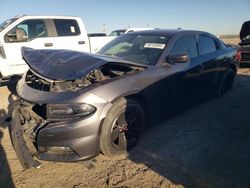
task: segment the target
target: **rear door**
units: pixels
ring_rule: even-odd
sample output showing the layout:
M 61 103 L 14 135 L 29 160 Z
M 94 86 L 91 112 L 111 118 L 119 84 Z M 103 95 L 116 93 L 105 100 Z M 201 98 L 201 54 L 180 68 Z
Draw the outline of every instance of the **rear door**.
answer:
M 53 43 L 54 43 L 54 39 L 50 37 L 50 34 L 48 28 L 48 20 L 40 19 L 27 19 L 18 24 L 7 32 L 4 36 L 4 44 L 3 44 L 5 51 L 8 66 L 10 67 L 11 74 L 20 74 L 25 72 L 28 68 L 28 67 L 22 58 L 21 51 L 21 47 L 23 46 L 30 47 L 36 49 L 42 49 L 46 48 L 50 49 L 54 48 Z
M 216 87 L 216 77 L 217 75 L 222 69 L 219 68 L 221 61 L 227 60 L 221 57 L 222 54 L 219 45 L 214 38 L 211 37 L 206 35 L 199 35 L 198 38 L 198 42 L 199 52 L 200 56 L 199 57 L 200 59 L 203 63 L 200 68 L 200 78 L 206 83 L 206 87 L 203 87 L 201 92 L 204 95 L 208 94 L 213 91 Z
M 54 23 L 56 31 L 55 44 L 56 48 L 59 49 L 66 49 L 79 51 L 86 52 L 90 52 L 89 42 L 88 39 L 86 31 L 83 24 L 78 24 L 83 22 L 80 21 L 75 19 L 54 19 Z

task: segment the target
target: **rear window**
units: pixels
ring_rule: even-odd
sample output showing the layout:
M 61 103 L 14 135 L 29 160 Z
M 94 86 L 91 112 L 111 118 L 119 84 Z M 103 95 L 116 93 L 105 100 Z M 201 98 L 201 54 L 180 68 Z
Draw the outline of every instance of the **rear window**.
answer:
M 57 32 L 57 35 L 60 36 L 75 36 L 80 34 L 80 31 L 77 21 L 72 19 L 55 19 L 54 21 Z
M 211 38 L 206 36 L 199 36 L 198 41 L 199 46 L 201 54 L 202 55 L 208 54 L 213 52 L 216 51 L 217 47 L 216 48 L 216 44 L 214 40 L 214 39 Z

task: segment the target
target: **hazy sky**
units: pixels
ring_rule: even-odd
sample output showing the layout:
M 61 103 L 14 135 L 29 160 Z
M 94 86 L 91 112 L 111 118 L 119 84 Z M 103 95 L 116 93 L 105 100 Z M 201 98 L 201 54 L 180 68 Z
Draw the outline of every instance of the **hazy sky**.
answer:
M 99 0 L 18 0 L 0 0 L 0 22 L 1 22 L 16 15 L 24 14 L 33 15 L 72 15 L 82 17 L 88 32 L 102 32 L 105 27 L 107 33 L 111 32 L 112 30 L 130 27 L 143 27 L 176 28 L 180 27 L 186 29 L 197 29 L 207 31 L 217 35 L 224 34 L 238 34 L 242 23 L 247 20 L 250 20 L 250 0 L 165 0 L 125 0 L 121 1 L 117 0 L 114 1 L 108 0 L 103 1 Z

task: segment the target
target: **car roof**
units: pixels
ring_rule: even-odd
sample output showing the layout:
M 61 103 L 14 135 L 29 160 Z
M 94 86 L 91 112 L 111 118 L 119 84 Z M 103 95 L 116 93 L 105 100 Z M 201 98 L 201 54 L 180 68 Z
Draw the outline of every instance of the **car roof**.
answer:
M 159 35 L 170 36 L 170 37 L 179 34 L 177 35 L 186 34 L 202 34 L 213 35 L 207 32 L 195 30 L 191 30 L 175 29 L 155 29 L 153 30 L 148 30 L 138 31 L 131 33 L 127 33 L 130 34 L 155 34 Z

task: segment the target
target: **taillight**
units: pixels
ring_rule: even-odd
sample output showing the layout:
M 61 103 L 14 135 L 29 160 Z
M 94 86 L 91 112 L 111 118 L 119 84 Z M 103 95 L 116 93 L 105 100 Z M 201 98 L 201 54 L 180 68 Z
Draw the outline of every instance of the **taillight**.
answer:
M 236 60 L 239 61 L 241 60 L 241 51 L 238 51 L 236 54 Z
M 5 60 L 6 56 L 5 53 L 4 48 L 1 44 L 0 46 L 0 57 L 4 58 Z

